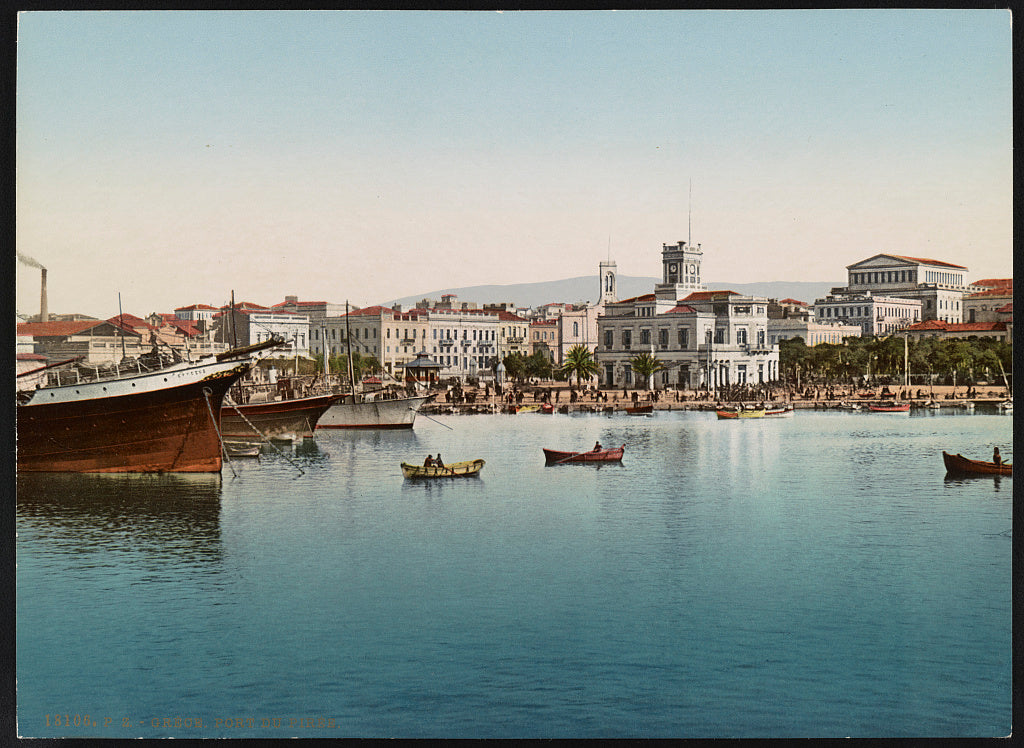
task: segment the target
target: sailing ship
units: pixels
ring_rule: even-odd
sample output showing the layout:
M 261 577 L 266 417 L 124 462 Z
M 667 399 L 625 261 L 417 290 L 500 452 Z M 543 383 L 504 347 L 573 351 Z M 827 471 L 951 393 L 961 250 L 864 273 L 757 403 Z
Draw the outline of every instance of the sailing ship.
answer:
M 125 359 L 107 372 L 96 371 L 96 377 L 83 380 L 81 367 L 68 372 L 58 368 L 49 373 L 50 381 L 44 386 L 17 393 L 17 469 L 22 472 L 220 472 L 223 454 L 219 430 L 219 416 L 225 392 L 252 367 L 254 353 L 283 343 L 279 337 L 264 342 L 192 361 L 170 361 L 156 352 L 131 361 Z
M 315 395 L 315 396 L 241 404 L 235 403 L 228 395 L 221 411 L 221 432 L 223 437 L 238 440 L 253 440 L 286 438 L 292 440 L 312 437 L 319 420 L 342 395 Z

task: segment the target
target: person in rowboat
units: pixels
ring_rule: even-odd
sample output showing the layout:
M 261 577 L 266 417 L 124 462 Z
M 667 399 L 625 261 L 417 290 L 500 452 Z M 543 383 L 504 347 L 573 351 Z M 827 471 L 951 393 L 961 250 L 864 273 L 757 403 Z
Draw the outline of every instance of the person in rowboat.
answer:
M 602 448 L 599 441 L 597 441 L 593 449 L 594 452 L 600 452 Z
M 1000 452 L 998 447 L 994 447 L 992 462 L 999 467 L 1002 463 Z
M 426 467 L 430 467 L 434 465 L 433 459 L 431 455 L 427 454 L 429 455 L 425 458 L 423 465 Z
M 445 466 L 442 460 L 441 455 L 439 452 L 437 456 L 434 460 L 434 466 L 442 468 L 446 467 Z

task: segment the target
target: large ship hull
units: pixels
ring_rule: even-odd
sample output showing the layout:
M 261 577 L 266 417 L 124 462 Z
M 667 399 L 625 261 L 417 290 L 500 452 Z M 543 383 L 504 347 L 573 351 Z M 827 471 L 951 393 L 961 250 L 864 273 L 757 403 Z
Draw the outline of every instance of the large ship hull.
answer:
M 198 364 L 181 364 L 155 372 L 130 377 L 37 389 L 17 407 L 17 470 L 24 472 L 87 472 L 110 473 L 147 472 L 218 472 L 223 467 L 217 420 L 225 393 L 249 368 L 248 361 L 211 361 Z
M 270 438 L 291 436 L 296 438 L 311 437 L 320 419 L 341 396 L 335 395 L 326 395 L 288 400 L 238 405 L 224 405 L 221 411 L 221 433 L 226 438 L 252 440 L 260 439 L 261 435 Z
M 341 402 L 333 404 L 320 419 L 317 425 L 317 429 L 412 429 L 417 412 L 430 396 L 415 397 L 354 403 L 350 402 Z

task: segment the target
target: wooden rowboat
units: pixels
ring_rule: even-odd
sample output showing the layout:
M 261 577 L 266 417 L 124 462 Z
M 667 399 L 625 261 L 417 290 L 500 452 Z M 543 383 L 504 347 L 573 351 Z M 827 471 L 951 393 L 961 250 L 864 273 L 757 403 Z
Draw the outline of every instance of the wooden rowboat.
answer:
M 1002 463 L 998 465 L 992 462 L 987 462 L 969 459 L 959 454 L 954 455 L 943 451 L 943 458 L 947 473 L 962 475 L 1012 475 L 1012 463 Z
M 243 441 L 232 441 L 224 440 L 224 448 L 228 456 L 233 458 L 248 457 L 258 457 L 262 446 L 258 443 Z
M 905 403 L 903 404 L 881 405 L 868 404 L 869 411 L 878 412 L 908 412 L 910 409 L 910 403 Z
M 581 452 L 559 451 L 542 448 L 544 453 L 547 464 L 621 462 L 624 452 L 624 444 L 618 448 L 614 448 Z
M 765 408 L 765 416 L 786 416 L 794 414 L 794 407 L 792 404 L 774 408 Z
M 645 415 L 653 413 L 653 404 L 645 404 L 647 405 L 628 406 L 624 408 L 627 414 L 634 415 Z
M 763 407 L 758 409 L 740 409 L 716 410 L 717 418 L 722 419 L 751 418 L 761 418 L 766 415 L 766 411 Z
M 411 479 L 420 478 L 471 477 L 479 474 L 485 463 L 484 459 L 477 459 L 453 463 L 441 467 L 433 466 L 414 465 L 402 462 L 401 466 L 404 476 Z

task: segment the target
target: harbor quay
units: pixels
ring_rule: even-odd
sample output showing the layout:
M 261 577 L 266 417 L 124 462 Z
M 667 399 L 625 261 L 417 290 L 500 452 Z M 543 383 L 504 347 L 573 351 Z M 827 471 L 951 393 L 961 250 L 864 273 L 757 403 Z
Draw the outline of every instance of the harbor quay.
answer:
M 541 382 L 521 386 L 506 385 L 500 394 L 490 387 L 458 387 L 439 392 L 436 397 L 421 408 L 423 414 L 469 415 L 508 412 L 511 405 L 519 406 L 548 403 L 559 413 L 617 412 L 638 404 L 649 405 L 656 411 L 713 411 L 726 405 L 753 404 L 763 402 L 788 403 L 798 410 L 817 410 L 840 409 L 851 403 L 863 405 L 891 402 L 895 399 L 915 407 L 962 409 L 969 404 L 994 407 L 1011 396 L 1006 388 L 993 386 L 973 388 L 944 385 L 927 388 L 917 387 L 878 386 L 857 388 L 847 385 L 839 387 L 814 386 L 800 389 L 779 386 L 767 388 L 763 397 L 728 398 L 705 391 L 681 390 L 606 389 L 569 387 L 565 382 Z

